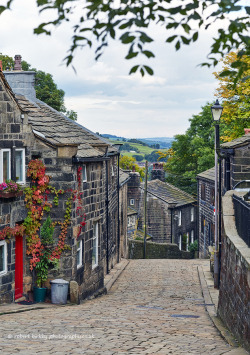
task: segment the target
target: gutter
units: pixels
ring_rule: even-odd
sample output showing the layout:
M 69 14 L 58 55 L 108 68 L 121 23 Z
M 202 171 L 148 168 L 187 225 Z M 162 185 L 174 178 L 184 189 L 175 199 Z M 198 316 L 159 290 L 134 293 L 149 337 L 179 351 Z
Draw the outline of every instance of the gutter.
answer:
M 95 158 L 91 157 L 78 157 L 74 156 L 72 159 L 72 163 L 78 163 L 93 162 L 97 162 L 106 161 L 110 159 L 106 156 L 98 157 Z

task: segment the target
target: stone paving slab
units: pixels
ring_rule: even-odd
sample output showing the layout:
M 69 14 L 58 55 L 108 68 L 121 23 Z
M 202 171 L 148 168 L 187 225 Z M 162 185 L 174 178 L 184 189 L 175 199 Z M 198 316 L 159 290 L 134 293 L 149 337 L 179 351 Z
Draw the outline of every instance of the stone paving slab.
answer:
M 206 354 L 217 355 L 229 353 L 231 355 L 243 355 L 243 353 L 232 353 L 243 349 L 234 349 L 221 338 L 202 303 L 205 303 L 198 277 L 197 267 L 201 266 L 203 261 L 197 260 L 164 260 L 131 260 L 107 294 L 101 297 L 90 300 L 80 305 L 66 306 L 48 306 L 43 309 L 36 309 L 26 312 L 1 315 L 0 332 L 1 354 L 86 354 L 91 355 L 152 354 Z

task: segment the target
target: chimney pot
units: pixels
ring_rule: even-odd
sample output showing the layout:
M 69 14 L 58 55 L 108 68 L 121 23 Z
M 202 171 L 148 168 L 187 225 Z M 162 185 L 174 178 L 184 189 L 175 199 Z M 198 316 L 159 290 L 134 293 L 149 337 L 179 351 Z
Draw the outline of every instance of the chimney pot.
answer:
M 0 71 L 3 71 L 2 65 L 2 61 L 0 61 Z
M 21 55 L 15 55 L 14 60 L 15 58 L 14 70 L 22 70 L 21 59 L 22 59 Z
M 250 133 L 250 128 L 246 128 L 244 129 L 245 135 L 249 135 Z

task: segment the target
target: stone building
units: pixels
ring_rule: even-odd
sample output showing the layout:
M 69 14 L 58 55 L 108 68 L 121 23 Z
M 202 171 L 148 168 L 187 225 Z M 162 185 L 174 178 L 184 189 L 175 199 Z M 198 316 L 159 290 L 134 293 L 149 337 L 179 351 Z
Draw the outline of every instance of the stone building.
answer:
M 234 140 L 233 141 L 221 144 L 220 154 L 221 160 L 221 191 L 222 197 L 227 191 L 237 187 L 244 187 L 244 180 L 250 180 L 250 137 L 249 130 L 245 129 L 245 135 Z M 199 255 L 202 257 L 207 257 L 209 252 L 209 246 L 214 245 L 215 225 L 215 169 L 214 167 L 197 175 L 198 189 L 198 224 L 199 246 Z M 219 171 L 218 173 L 218 182 L 219 180 Z
M 128 243 L 127 238 L 128 234 L 127 215 L 127 198 L 128 194 L 127 190 L 127 185 L 130 178 L 128 174 L 121 169 L 119 169 L 119 210 L 120 216 L 119 220 L 120 240 L 120 253 L 121 257 L 127 258 L 128 254 Z
M 34 159 L 42 160 L 50 177 L 50 184 L 57 189 L 65 190 L 67 192 L 59 196 L 58 206 L 52 209 L 50 214 L 53 221 L 63 221 L 67 201 L 72 190 L 77 192 L 77 197 L 81 196 L 80 201 L 74 201 L 72 205 L 71 218 L 66 241 L 70 249 L 62 254 L 58 270 L 53 270 L 49 277 L 48 281 L 53 278 L 63 278 L 69 281 L 77 282 L 78 287 L 77 291 L 79 300 L 84 298 L 103 287 L 104 275 L 118 262 L 126 244 L 126 229 L 119 227 L 119 216 L 123 215 L 123 219 L 127 220 L 126 209 L 122 208 L 122 213 L 119 207 L 119 187 L 118 150 L 102 138 L 58 112 L 36 98 L 34 86 L 35 73 L 30 71 L 13 70 L 4 74 L 0 71 L 0 183 L 8 179 L 17 180 L 24 187 L 31 183 L 26 174 L 28 163 Z M 26 249 L 25 237 L 16 236 L 15 238 L 0 240 L 0 303 L 11 302 L 23 295 L 27 296 L 34 285 L 34 274 L 30 273 Z M 0 198 L 0 232 L 7 226 L 13 227 L 23 222 L 27 215 L 27 211 L 25 207 L 24 196 L 7 199 Z M 55 239 L 59 232 L 59 227 L 55 227 Z M 84 219 L 86 224 L 83 228 L 79 228 Z M 79 213 L 79 209 L 83 209 L 84 215 Z M 121 234 L 123 240 L 121 248 L 120 238 Z
M 215 188 L 215 169 L 214 167 L 210 169 L 197 175 L 197 185 L 198 207 L 198 224 L 199 246 L 199 256 L 204 258 L 208 256 L 209 246 L 214 245 L 215 225 Z

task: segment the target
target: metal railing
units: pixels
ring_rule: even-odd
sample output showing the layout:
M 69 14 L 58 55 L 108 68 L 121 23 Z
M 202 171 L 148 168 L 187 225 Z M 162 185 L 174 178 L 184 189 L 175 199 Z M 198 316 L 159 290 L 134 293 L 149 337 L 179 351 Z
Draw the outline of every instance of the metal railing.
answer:
M 235 220 L 237 231 L 239 235 L 250 248 L 250 203 L 245 201 L 241 198 L 235 195 L 233 195 L 233 199 L 235 215 Z

